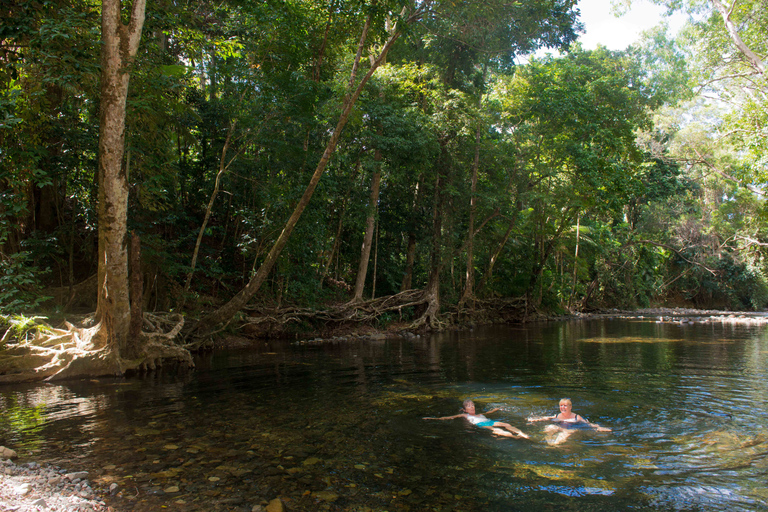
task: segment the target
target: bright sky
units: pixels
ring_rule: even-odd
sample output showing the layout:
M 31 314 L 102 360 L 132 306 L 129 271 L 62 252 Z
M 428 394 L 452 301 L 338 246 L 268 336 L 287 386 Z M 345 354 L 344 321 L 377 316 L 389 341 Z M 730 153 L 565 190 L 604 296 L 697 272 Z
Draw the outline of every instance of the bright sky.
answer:
M 622 50 L 639 39 L 642 32 L 657 25 L 664 20 L 664 8 L 656 5 L 647 0 L 632 0 L 632 9 L 620 18 L 616 18 L 612 13 L 611 0 L 580 0 L 578 6 L 581 12 L 580 20 L 584 23 L 586 32 L 579 38 L 584 48 L 590 50 L 601 44 L 612 50 Z M 682 25 L 684 18 L 680 15 L 676 15 L 669 20 L 671 32 L 675 33 Z

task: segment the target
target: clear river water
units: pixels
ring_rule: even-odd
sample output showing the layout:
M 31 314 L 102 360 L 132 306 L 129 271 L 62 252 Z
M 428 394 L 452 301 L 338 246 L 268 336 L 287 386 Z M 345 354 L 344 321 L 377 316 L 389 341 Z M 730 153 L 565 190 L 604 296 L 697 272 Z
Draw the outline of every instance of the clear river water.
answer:
M 660 323 L 653 319 L 619 320 L 600 319 L 555 322 L 430 335 L 414 339 L 360 340 L 307 344 L 277 341 L 262 342 L 246 350 L 220 350 L 199 355 L 195 371 L 164 370 L 122 379 L 103 379 L 0 387 L 0 444 L 17 450 L 23 459 L 54 462 L 73 471 L 86 469 L 99 486 L 117 482 L 121 491 L 108 502 L 118 510 L 246 511 L 279 497 L 288 511 L 471 511 L 768 510 L 768 332 L 764 326 L 714 322 L 699 324 Z M 545 423 L 527 423 L 529 415 L 554 415 L 560 398 L 571 397 L 574 411 L 613 432 L 578 431 L 560 446 L 546 444 Z M 475 400 L 480 412 L 500 407 L 491 419 L 507 422 L 530 434 L 531 440 L 498 437 L 461 419 L 427 422 L 423 417 L 457 415 L 465 397 Z

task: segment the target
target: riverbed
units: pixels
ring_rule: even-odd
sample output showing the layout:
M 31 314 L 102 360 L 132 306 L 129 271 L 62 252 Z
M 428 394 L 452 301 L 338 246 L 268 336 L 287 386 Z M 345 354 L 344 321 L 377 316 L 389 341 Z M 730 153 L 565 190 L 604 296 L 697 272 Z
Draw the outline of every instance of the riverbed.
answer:
M 279 499 L 287 510 L 391 511 L 396 510 L 685 510 L 768 510 L 768 342 L 765 325 L 668 322 L 653 318 L 618 319 L 600 318 L 450 332 L 416 338 L 352 339 L 314 343 L 270 341 L 246 349 L 214 351 L 198 356 L 194 372 L 171 368 L 121 379 L 101 379 L 0 387 L 0 444 L 14 448 L 22 457 L 88 472 L 97 487 L 118 484 L 119 492 L 105 499 L 116 510 L 251 510 Z M 526 422 L 529 416 L 555 414 L 559 398 L 572 398 L 575 412 L 613 432 L 579 431 L 558 447 L 546 443 L 545 424 Z M 500 438 L 463 420 L 427 421 L 423 417 L 456 415 L 464 398 L 474 399 L 480 411 L 500 408 L 491 417 L 522 429 L 531 440 Z

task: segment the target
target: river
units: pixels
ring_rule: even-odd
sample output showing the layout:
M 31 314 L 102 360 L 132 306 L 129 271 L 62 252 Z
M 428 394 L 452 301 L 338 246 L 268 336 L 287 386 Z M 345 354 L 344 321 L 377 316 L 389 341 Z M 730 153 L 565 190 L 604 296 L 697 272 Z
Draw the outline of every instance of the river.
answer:
M 360 340 L 311 344 L 269 341 L 246 350 L 222 350 L 199 355 L 195 371 L 164 370 L 122 379 L 104 379 L 0 387 L 0 444 L 16 449 L 23 458 L 56 463 L 72 470 L 89 470 L 97 485 L 119 484 L 120 492 L 111 502 L 117 510 L 247 510 L 280 497 L 288 510 L 372 511 L 657 510 L 768 510 L 768 331 L 762 326 L 721 323 L 683 324 L 646 319 L 624 320 L 599 319 L 567 321 L 442 333 L 414 339 Z M 546 444 L 545 423 L 527 423 L 529 415 L 554 415 L 561 397 L 572 398 L 575 412 L 613 432 L 578 431 L 560 446 Z M 457 415 L 465 397 L 475 400 L 479 411 L 500 408 L 491 418 L 512 424 L 531 436 L 530 440 L 501 438 L 464 420 L 426 421 L 423 417 Z

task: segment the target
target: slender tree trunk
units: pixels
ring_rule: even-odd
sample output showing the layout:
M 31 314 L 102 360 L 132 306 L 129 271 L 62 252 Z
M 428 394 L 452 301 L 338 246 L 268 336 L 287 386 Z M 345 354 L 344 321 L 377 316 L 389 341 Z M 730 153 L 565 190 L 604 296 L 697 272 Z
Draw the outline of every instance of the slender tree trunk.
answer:
M 343 228 L 344 215 L 346 207 L 346 201 L 344 201 L 339 216 L 336 234 L 332 248 L 327 260 L 321 277 L 320 284 L 322 286 L 328 274 L 336 253 L 339 250 L 341 235 Z
M 574 263 L 572 285 L 572 290 L 569 299 L 569 308 L 572 304 L 575 293 L 577 281 L 578 273 L 578 261 L 580 241 L 580 215 L 578 215 L 577 220 L 576 239 L 574 255 Z
M 374 266 L 372 280 L 371 300 L 375 299 L 377 273 L 378 265 L 379 236 L 379 226 L 377 223 L 376 230 L 376 238 L 375 236 L 376 249 L 374 252 Z
M 378 204 L 381 176 L 381 172 L 377 169 L 373 175 L 371 188 L 371 192 L 369 206 L 369 213 L 367 219 L 363 245 L 361 249 L 361 253 L 359 265 L 353 297 L 351 302 L 359 302 L 363 300 L 363 294 L 371 250 L 376 220 L 377 202 Z M 381 156 L 377 149 L 375 158 L 377 165 L 380 164 Z
M 515 221 L 511 220 L 509 225 L 501 241 L 497 246 L 490 258 L 488 266 L 477 288 L 478 291 L 483 290 L 492 277 L 495 264 L 510 237 L 515 225 Z
M 432 246 L 430 256 L 430 275 L 423 296 L 427 305 L 426 309 L 419 320 L 417 320 L 416 325 L 427 325 L 431 327 L 437 326 L 440 307 L 440 279 L 442 268 L 442 259 L 441 255 L 442 247 L 443 215 L 443 171 L 442 166 L 438 172 L 435 184 L 435 192 L 433 204 Z M 444 158 L 440 158 L 439 166 L 444 165 Z M 442 153 L 447 151 L 445 144 L 442 144 Z
M 316 82 L 320 82 L 322 66 L 329 33 L 332 25 L 333 18 L 333 14 L 336 10 L 336 0 L 331 0 L 329 7 L 329 13 L 322 42 L 316 58 L 313 73 L 313 80 Z
M 124 154 L 126 105 L 131 65 L 139 46 L 145 13 L 145 0 L 133 0 L 129 25 L 124 25 L 121 20 L 121 0 L 102 0 L 102 21 L 101 88 L 99 146 L 99 209 L 98 216 L 99 228 L 98 301 L 96 318 L 100 323 L 111 349 L 118 354 L 128 351 L 131 307 L 129 301 L 127 231 L 128 185 L 123 160 Z
M 193 330 L 193 336 L 203 336 L 212 331 L 217 325 L 229 321 L 237 312 L 241 310 L 259 289 L 278 259 L 292 232 L 309 202 L 330 159 L 334 152 L 342 131 L 357 100 L 363 89 L 380 64 L 384 61 L 389 50 L 401 34 L 399 30 L 392 33 L 378 57 L 374 59 L 369 70 L 354 90 L 345 98 L 339 119 L 323 154 L 303 195 L 280 235 L 258 270 L 243 289 L 228 302 L 199 321 Z M 368 31 L 371 21 L 369 17 L 364 26 L 350 78 L 350 90 L 354 85 Z
M 474 242 L 474 225 L 477 207 L 477 198 L 476 194 L 479 168 L 481 132 L 482 125 L 479 118 L 476 130 L 474 156 L 472 168 L 470 199 L 469 223 L 467 235 L 467 258 L 466 275 L 464 289 L 459 302 L 460 309 L 466 300 L 473 296 L 474 290 L 474 262 L 473 258 Z M 483 69 L 483 85 L 487 77 L 487 63 Z M 481 110 L 482 104 L 482 93 L 478 99 L 478 114 Z
M 221 178 L 234 160 L 234 156 L 227 164 L 226 156 L 230 146 L 237 122 L 233 121 L 228 132 L 225 142 L 223 146 L 219 164 L 219 168 L 215 180 L 214 188 L 212 192 L 196 242 L 193 252 L 191 263 L 178 309 L 183 310 L 188 292 L 196 266 L 197 261 L 204 234 L 211 216 L 213 207 L 219 191 Z

